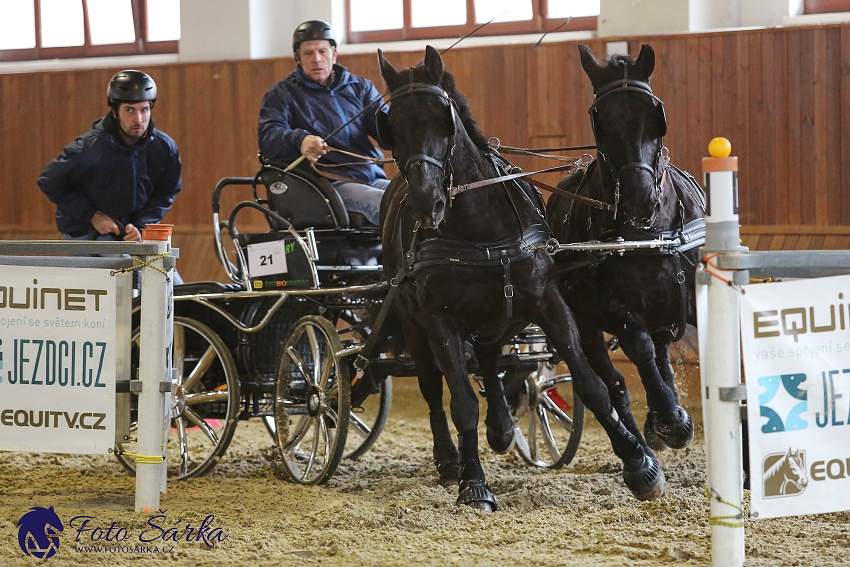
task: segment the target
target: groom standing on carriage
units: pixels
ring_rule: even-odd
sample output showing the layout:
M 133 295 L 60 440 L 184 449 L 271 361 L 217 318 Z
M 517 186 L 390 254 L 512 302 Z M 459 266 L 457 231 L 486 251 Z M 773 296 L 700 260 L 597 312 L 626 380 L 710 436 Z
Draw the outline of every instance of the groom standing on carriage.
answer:
M 271 87 L 263 99 L 260 111 L 258 132 L 260 152 L 263 158 L 287 166 L 302 156 L 314 164 L 332 167 L 334 173 L 329 175 L 347 210 L 362 215 L 373 225 L 379 225 L 381 197 L 389 183 L 381 165 L 374 162 L 384 156 L 368 137 L 378 140 L 374 113 L 381 96 L 371 81 L 352 73 L 337 63 L 336 36 L 328 23 L 312 19 L 299 25 L 293 35 L 293 47 L 296 69 L 288 76 Z

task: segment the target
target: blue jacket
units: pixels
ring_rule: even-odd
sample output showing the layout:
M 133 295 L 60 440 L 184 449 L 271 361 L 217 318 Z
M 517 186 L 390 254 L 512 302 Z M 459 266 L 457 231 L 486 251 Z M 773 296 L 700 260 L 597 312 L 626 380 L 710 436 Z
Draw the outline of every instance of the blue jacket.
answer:
M 309 134 L 321 136 L 330 147 L 376 158 L 383 158 L 383 154 L 373 145 L 368 136 L 377 139 L 376 112 L 382 104 L 376 103 L 331 137 L 328 136 L 381 96 L 372 82 L 367 79 L 350 73 L 344 67 L 334 64 L 335 80 L 330 90 L 309 79 L 298 66 L 289 76 L 272 86 L 264 96 L 260 110 L 258 134 L 260 152 L 263 157 L 279 164 L 288 165 L 302 155 L 300 149 L 303 139 Z M 329 168 L 329 172 L 363 181 L 368 184 L 375 180 L 386 178 L 383 168 L 379 165 L 358 163 L 358 158 L 331 151 L 324 155 L 317 164 L 355 162 L 355 165 Z
M 161 222 L 181 189 L 182 179 L 181 172 L 182 166 L 175 141 L 162 131 L 157 130 L 151 120 L 146 137 L 134 146 L 126 146 L 121 139 L 114 117 L 110 113 L 93 123 L 92 130 L 80 136 L 66 146 L 60 155 L 45 167 L 38 179 L 39 188 L 57 206 L 56 221 L 59 232 L 80 234 L 94 230 L 89 220 L 98 210 L 125 224 L 130 223 L 140 229 L 148 224 Z

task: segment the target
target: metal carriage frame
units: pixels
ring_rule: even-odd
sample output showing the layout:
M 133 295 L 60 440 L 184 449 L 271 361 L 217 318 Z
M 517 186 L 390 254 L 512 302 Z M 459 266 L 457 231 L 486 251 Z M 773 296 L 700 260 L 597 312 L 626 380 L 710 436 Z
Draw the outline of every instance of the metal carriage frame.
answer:
M 174 287 L 174 358 L 176 378 L 172 397 L 168 476 L 177 480 L 206 474 L 224 455 L 240 420 L 261 418 L 276 445 L 278 473 L 290 481 L 303 484 L 323 484 L 333 475 L 343 457 L 357 458 L 373 446 L 386 422 L 392 401 L 392 377 L 417 375 L 411 358 L 393 351 L 391 338 L 383 336 L 360 317 L 370 301 L 380 304 L 390 285 L 381 280 L 380 235 L 376 227 L 365 227 L 348 215 L 332 185 L 306 168 L 284 169 L 265 162 L 254 177 L 225 177 L 215 186 L 212 199 L 215 252 L 232 283 L 198 282 Z M 514 412 L 518 454 L 532 466 L 559 468 L 570 462 L 578 449 L 584 421 L 584 406 L 573 393 L 570 375 L 557 369 L 558 357 L 539 328 L 531 326 L 505 344 L 497 365 Z M 277 242 L 288 243 L 293 274 L 283 275 L 270 290 L 263 277 L 252 277 L 250 247 Z M 236 226 L 237 216 L 244 209 L 260 211 L 270 227 L 267 233 L 241 234 Z M 252 198 L 234 205 L 227 220 L 220 219 L 221 197 L 224 188 L 250 187 Z M 134 472 L 133 429 L 136 422 L 132 414 L 130 434 L 117 453 L 120 463 Z M 138 366 L 139 308 L 134 308 L 132 364 Z M 380 344 L 366 363 L 355 363 L 369 337 Z M 469 371 L 477 380 L 477 363 L 469 348 Z

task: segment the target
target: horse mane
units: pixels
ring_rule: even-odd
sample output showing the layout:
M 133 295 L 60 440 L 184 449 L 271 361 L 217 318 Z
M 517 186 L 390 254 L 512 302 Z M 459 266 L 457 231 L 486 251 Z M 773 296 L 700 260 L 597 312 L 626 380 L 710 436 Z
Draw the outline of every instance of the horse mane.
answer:
M 469 136 L 475 145 L 482 150 L 489 150 L 489 139 L 479 128 L 470 110 L 467 98 L 457 89 L 455 77 L 448 71 L 444 69 L 441 77 L 435 77 L 424 63 L 419 63 L 417 66 L 410 68 L 411 76 L 411 82 L 426 82 L 432 84 L 437 84 L 445 91 L 455 104 L 458 115 Z
M 785 454 L 767 469 L 764 473 L 764 479 L 767 480 L 771 479 L 774 476 L 784 467 L 787 461 L 787 454 Z

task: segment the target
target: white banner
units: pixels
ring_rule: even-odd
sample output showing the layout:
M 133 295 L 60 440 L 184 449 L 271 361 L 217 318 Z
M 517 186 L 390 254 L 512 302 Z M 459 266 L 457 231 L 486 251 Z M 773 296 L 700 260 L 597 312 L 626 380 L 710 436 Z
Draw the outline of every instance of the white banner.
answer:
M 14 266 L 0 266 L 0 450 L 69 453 L 106 453 L 114 447 L 115 413 L 115 385 L 118 359 L 116 337 L 121 335 L 116 328 L 116 296 L 119 278 L 128 278 L 129 274 L 112 275 L 106 269 Z
M 751 516 L 756 519 L 850 510 L 850 275 L 746 286 L 746 293 L 741 296 L 741 336 L 746 385 L 750 459 Z

